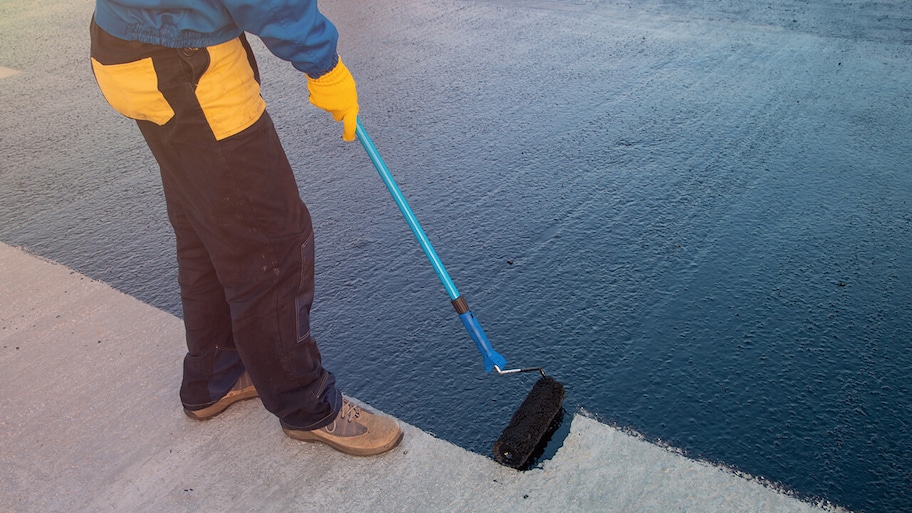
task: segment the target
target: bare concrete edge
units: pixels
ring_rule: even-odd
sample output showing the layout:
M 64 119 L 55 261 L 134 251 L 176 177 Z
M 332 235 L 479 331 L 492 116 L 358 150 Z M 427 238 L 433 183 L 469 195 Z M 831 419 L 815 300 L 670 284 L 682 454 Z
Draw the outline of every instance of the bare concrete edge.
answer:
M 0 242 L 0 369 L 10 393 L 0 397 L 0 497 L 16 511 L 316 511 L 331 508 L 361 508 L 367 511 L 612 511 L 627 512 L 712 511 L 789 512 L 845 511 L 827 504 L 807 504 L 762 482 L 715 465 L 691 459 L 580 414 L 574 415 L 566 442 L 553 458 L 529 472 L 517 472 L 402 423 L 406 439 L 392 452 L 377 458 L 351 458 L 318 444 L 298 443 L 283 436 L 274 418 L 255 400 L 240 403 L 210 422 L 194 422 L 182 415 L 176 396 L 183 346 L 181 320 L 64 267 Z
M 728 466 L 723 463 L 706 460 L 687 455 L 682 449 L 666 443 L 661 440 L 651 440 L 641 433 L 626 427 L 614 425 L 600 420 L 598 415 L 581 408 L 574 417 L 578 416 L 589 419 L 609 429 L 617 431 L 628 437 L 642 442 L 668 452 L 676 456 L 728 474 L 735 478 L 756 484 L 776 493 L 806 503 L 823 511 L 838 513 L 851 513 L 851 510 L 845 508 L 818 497 L 803 497 L 798 493 L 777 482 L 769 480 L 762 476 L 756 476 L 738 469 Z

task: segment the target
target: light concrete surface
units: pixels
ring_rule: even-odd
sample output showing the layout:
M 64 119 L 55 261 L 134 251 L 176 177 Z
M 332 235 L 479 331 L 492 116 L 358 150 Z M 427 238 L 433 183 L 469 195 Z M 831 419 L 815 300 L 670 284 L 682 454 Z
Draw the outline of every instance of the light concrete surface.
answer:
M 827 506 L 808 504 L 717 467 L 689 459 L 578 414 L 573 417 L 570 433 L 556 456 L 531 471 L 517 472 L 404 424 L 405 440 L 396 450 L 376 458 L 355 458 L 338 453 L 323 445 L 297 442 L 283 436 L 277 421 L 254 400 L 235 405 L 219 417 L 203 423 L 185 418 L 176 399 L 184 344 L 181 320 L 69 269 L 0 243 L 0 372 L 4 389 L 0 402 L 0 510 L 20 512 L 125 511 L 359 511 L 380 512 L 487 511 L 572 512 L 807 512 L 828 510 Z

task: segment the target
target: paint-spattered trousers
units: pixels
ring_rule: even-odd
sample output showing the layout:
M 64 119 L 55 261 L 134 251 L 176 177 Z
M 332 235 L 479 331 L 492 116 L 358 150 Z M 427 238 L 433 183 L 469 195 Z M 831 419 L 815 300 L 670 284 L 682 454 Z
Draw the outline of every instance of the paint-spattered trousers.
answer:
M 311 332 L 309 315 L 313 299 L 314 240 L 310 214 L 299 196 L 295 178 L 265 107 L 250 106 L 252 101 L 260 102 L 256 64 L 244 37 L 213 49 L 173 49 L 122 41 L 102 32 L 93 22 L 92 35 L 96 75 L 113 70 L 114 77 L 98 81 L 112 105 L 117 106 L 117 65 L 151 59 L 146 78 L 156 82 L 149 86 L 167 102 L 149 102 L 149 116 L 131 112 L 160 167 L 169 218 L 175 231 L 180 285 L 188 350 L 180 396 L 185 407 L 194 410 L 210 405 L 226 393 L 246 368 L 265 407 L 290 427 L 313 430 L 332 421 L 342 404 L 333 375 L 322 367 L 321 356 Z M 125 78 L 135 90 L 138 76 Z

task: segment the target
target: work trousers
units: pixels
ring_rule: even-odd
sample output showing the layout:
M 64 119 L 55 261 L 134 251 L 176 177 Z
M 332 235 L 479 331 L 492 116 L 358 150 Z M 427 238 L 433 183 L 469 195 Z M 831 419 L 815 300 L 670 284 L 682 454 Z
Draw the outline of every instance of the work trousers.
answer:
M 215 47 L 175 49 L 116 39 L 92 22 L 92 65 L 103 93 L 116 110 L 135 119 L 160 168 L 168 215 L 176 237 L 178 271 L 188 351 L 185 357 L 180 397 L 185 408 L 195 410 L 210 406 L 225 394 L 246 369 L 265 407 L 290 428 L 315 429 L 332 422 L 342 403 L 333 375 L 323 368 L 320 353 L 310 329 L 310 311 L 314 294 L 314 241 L 310 214 L 300 198 L 295 178 L 259 92 L 259 77 L 253 54 L 244 36 Z

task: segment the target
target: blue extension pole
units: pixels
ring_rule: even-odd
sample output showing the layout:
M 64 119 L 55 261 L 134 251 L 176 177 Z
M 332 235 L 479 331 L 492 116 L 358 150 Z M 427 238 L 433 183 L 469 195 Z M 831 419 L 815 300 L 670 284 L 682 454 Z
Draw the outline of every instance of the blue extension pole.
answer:
M 409 226 L 446 290 L 448 295 L 465 327 L 483 358 L 486 372 L 493 370 L 495 365 L 500 369 L 506 368 L 506 359 L 494 350 L 476 317 L 468 308 L 467 304 L 461 296 L 398 186 L 374 144 L 358 118 L 356 124 L 356 136 L 361 143 L 400 210 Z

